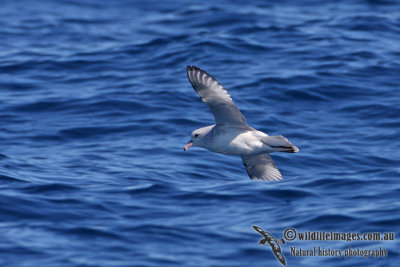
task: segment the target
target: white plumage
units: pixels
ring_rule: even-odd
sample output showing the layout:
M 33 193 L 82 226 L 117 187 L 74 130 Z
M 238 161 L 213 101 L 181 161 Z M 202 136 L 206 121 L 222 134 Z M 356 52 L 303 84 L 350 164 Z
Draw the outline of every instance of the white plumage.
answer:
M 185 151 L 192 146 L 202 147 L 218 153 L 237 155 L 241 156 L 245 167 L 250 178 L 255 179 L 275 181 L 282 180 L 282 176 L 269 154 L 272 152 L 285 152 L 294 153 L 300 151 L 297 147 L 293 145 L 284 137 L 280 135 L 276 136 L 269 136 L 248 126 L 245 119 L 233 101 L 227 90 L 215 79 L 205 71 L 195 66 L 187 66 L 187 73 L 189 80 L 201 99 L 209 108 L 215 118 L 216 124 L 198 129 L 192 133 L 190 142 L 184 148 Z

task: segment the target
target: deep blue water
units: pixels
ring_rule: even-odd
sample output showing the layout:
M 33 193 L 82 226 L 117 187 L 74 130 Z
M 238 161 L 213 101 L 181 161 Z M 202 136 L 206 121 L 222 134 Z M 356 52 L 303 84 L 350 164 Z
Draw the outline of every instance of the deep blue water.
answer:
M 300 231 L 367 232 L 395 232 L 397 241 L 331 242 L 289 242 L 281 247 L 289 266 L 398 266 L 400 259 L 400 103 L 400 3 L 396 1 L 269 1 L 216 1 L 209 3 L 190 1 L 64 1 L 2 1 L 0 16 L 0 266 L 281 266 L 268 248 L 257 244 L 261 237 L 251 226 L 256 224 L 280 239 L 285 228 L 293 227 Z M 202 149 L 182 150 L 193 130 L 214 123 L 212 115 L 196 94 L 187 79 L 185 69 L 188 64 L 204 68 L 225 86 L 251 126 L 272 135 L 282 134 L 301 149 L 297 154 L 276 153 L 273 157 L 285 180 L 275 183 L 250 180 L 239 157 L 218 154 Z M 381 247 L 388 250 L 388 258 L 290 257 L 290 246 L 305 248 L 313 247 L 375 249 Z

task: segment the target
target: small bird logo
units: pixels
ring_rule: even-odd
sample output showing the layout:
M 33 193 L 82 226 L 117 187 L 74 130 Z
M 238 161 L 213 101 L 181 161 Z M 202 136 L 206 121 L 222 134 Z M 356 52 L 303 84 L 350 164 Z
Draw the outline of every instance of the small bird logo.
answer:
M 257 226 L 253 225 L 253 227 L 257 232 L 263 236 L 263 239 L 260 240 L 258 244 L 263 245 L 267 243 L 271 246 L 272 251 L 277 259 L 282 265 L 286 266 L 286 261 L 279 244 L 283 244 L 287 243 L 281 238 L 280 241 L 271 234 L 272 233 L 266 232 L 261 228 Z

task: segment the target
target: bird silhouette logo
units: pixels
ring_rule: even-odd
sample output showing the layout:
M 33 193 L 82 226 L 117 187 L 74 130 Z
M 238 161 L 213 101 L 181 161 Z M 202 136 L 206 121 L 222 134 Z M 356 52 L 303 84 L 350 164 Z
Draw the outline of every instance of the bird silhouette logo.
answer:
M 269 244 L 271 248 L 273 253 L 277 259 L 282 265 L 286 266 L 286 260 L 283 254 L 279 244 L 283 244 L 287 243 L 281 238 L 280 241 L 271 234 L 272 233 L 266 232 L 261 228 L 257 226 L 253 225 L 253 227 L 259 234 L 263 236 L 263 239 L 260 240 L 258 244 L 263 245 L 267 243 Z

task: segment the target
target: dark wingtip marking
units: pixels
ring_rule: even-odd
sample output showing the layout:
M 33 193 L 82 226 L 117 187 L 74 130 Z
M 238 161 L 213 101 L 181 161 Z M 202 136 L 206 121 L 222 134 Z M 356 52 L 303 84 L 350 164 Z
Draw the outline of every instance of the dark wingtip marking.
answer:
M 196 71 L 200 71 L 201 73 L 206 75 L 213 79 L 213 80 L 218 81 L 215 78 L 206 71 L 196 66 L 192 65 L 193 66 L 187 65 L 187 72 L 196 70 Z
M 189 74 L 191 66 L 187 65 L 187 70 L 186 68 L 187 74 L 187 75 L 190 81 L 190 77 Z

